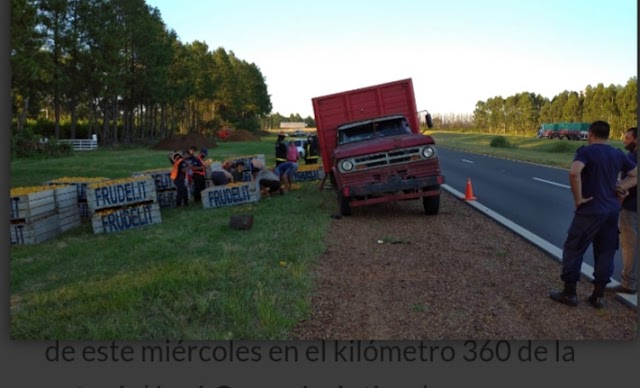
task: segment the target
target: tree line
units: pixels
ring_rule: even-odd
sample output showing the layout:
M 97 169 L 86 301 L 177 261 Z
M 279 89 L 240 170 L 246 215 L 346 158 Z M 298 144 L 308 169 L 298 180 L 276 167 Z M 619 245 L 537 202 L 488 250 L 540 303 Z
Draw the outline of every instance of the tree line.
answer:
M 14 131 L 20 133 L 28 119 L 53 122 L 50 136 L 60 139 L 62 123 L 66 137 L 75 138 L 80 133 L 84 138 L 96 133 L 107 144 L 143 141 L 152 138 L 162 138 L 174 133 L 211 133 L 226 127 L 259 128 L 262 120 L 271 112 L 272 106 L 265 79 L 257 65 L 244 61 L 222 47 L 212 50 L 203 42 L 182 43 L 175 32 L 166 27 L 157 8 L 150 7 L 142 0 L 11 0 L 11 96 Z
M 598 120 L 605 120 L 611 125 L 612 131 L 611 137 L 619 137 L 629 128 L 637 125 L 637 78 L 632 76 L 624 86 L 611 85 L 606 87 L 601 83 L 595 86 L 588 85 L 584 91 L 564 91 L 551 99 L 545 98 L 538 94 L 526 92 L 520 93 L 504 98 L 499 96 L 490 98 L 485 101 L 478 101 L 470 121 L 440 118 L 446 126 L 464 128 L 472 127 L 483 132 L 530 136 L 535 135 L 540 124 L 545 123 L 570 122 L 592 122 Z

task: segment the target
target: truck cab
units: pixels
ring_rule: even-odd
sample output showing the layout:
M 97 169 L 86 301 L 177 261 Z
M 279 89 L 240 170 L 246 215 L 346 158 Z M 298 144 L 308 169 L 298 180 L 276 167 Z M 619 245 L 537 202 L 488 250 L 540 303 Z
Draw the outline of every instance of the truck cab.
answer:
M 324 167 L 336 190 L 338 205 L 341 215 L 350 215 L 353 207 L 368 205 L 383 202 L 422 198 L 425 214 L 438 214 L 440 197 L 440 185 L 444 183 L 444 177 L 441 173 L 435 142 L 432 137 L 420 133 L 418 113 L 415 108 L 412 81 L 408 79 L 317 98 L 313 99 L 317 126 Z

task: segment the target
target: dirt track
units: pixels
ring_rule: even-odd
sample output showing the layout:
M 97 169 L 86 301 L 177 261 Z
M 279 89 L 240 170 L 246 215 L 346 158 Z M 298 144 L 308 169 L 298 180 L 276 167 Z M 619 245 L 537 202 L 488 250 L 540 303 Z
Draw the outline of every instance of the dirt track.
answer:
M 628 340 L 637 338 L 637 312 L 608 297 L 607 309 L 596 310 L 583 301 L 591 293 L 591 285 L 587 280 L 578 283 L 578 292 L 581 303 L 576 309 L 551 301 L 548 296 L 549 290 L 560 286 L 560 264 L 526 241 L 448 193 L 443 193 L 440 214 L 434 217 L 423 214 L 421 201 L 406 201 L 354 209 L 354 215 L 333 221 L 326 238 L 327 251 L 319 258 L 317 268 L 317 289 L 312 299 L 312 316 L 293 330 L 292 337 L 299 339 L 517 339 L 550 340 L 599 339 Z

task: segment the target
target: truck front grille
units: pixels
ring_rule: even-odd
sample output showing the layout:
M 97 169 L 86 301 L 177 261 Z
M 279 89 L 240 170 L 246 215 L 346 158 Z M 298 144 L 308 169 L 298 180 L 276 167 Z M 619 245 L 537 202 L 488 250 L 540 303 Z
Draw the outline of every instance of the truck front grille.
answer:
M 410 148 L 398 150 L 394 150 L 382 153 L 368 155 L 364 156 L 356 157 L 354 159 L 355 170 L 361 170 L 395 165 L 409 162 L 413 160 L 421 160 L 420 152 L 420 148 L 414 147 L 415 148 Z

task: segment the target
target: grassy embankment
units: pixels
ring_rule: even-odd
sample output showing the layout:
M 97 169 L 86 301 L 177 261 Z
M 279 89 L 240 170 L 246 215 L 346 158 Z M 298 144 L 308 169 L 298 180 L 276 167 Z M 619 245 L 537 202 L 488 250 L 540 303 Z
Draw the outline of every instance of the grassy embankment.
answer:
M 508 143 L 506 147 L 494 147 L 490 146 L 492 140 L 502 135 L 491 134 L 447 132 L 437 131 L 424 132 L 431 135 L 439 146 L 471 152 L 536 163 L 565 168 L 570 167 L 576 149 L 583 145 L 587 145 L 587 141 L 581 141 L 538 139 L 534 137 L 510 136 L 503 136 Z M 624 150 L 623 142 L 616 140 L 611 140 L 608 144 Z

